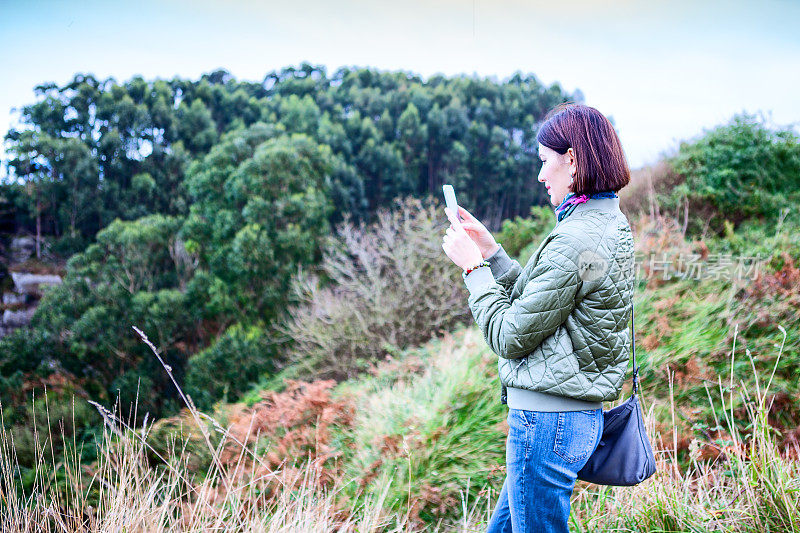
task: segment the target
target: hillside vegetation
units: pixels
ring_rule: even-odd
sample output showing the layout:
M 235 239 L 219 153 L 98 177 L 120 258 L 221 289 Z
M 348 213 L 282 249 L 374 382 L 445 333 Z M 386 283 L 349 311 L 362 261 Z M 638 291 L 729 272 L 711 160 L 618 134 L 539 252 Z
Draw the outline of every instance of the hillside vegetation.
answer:
M 338 224 L 373 222 L 398 199 L 440 196 L 442 182 L 459 188 L 461 202 L 493 227 L 543 201 L 545 191 L 525 186 L 538 162 L 534 147 L 536 127 L 550 107 L 571 98 L 557 83 L 546 87 L 534 75 L 517 73 L 501 81 L 465 76 L 423 78 L 412 73 L 345 67 L 332 72 L 306 63 L 268 73 L 262 82 L 239 81 L 222 69 L 195 80 L 135 78 L 122 82 L 79 73 L 66 85 L 44 84 L 35 88 L 36 102 L 19 108 L 19 124 L 6 136 L 8 180 L 0 185 L 0 196 L 15 208 L 17 232 L 38 239 L 41 254 L 9 270 L 59 273 L 64 282 L 45 291 L 28 325 L 0 339 L 0 395 L 7 427 L 21 442 L 32 443 L 34 426 L 43 431 L 42 414 L 31 410 L 31 397 L 46 395 L 59 418 L 69 411 L 73 395 L 136 412 L 139 421 L 175 415 L 184 405 L 174 386 L 131 328 L 133 324 L 149 334 L 177 381 L 203 410 L 220 401 L 235 401 L 254 384 L 267 380 L 291 361 L 285 357 L 296 337 L 282 333 L 287 309 L 304 296 L 290 289 L 297 273 L 320 270 L 326 245 Z M 100 434 L 102 421 L 93 409 L 79 408 L 65 428 L 65 439 L 90 444 Z M 427 332 L 422 328 L 406 342 L 420 343 L 466 314 L 464 306 L 445 313 Z M 20 456 L 21 477 L 30 488 L 32 455 Z M 441 310 L 440 294 L 429 293 L 429 308 Z M 59 456 L 66 444 L 57 434 L 50 444 Z M 438 257 L 438 265 L 424 276 L 444 271 L 447 259 Z M 0 253 L 7 250 L 10 238 L 0 233 Z M 392 353 L 382 343 L 368 355 Z M 380 328 L 386 315 L 367 315 Z M 320 288 L 332 284 L 331 276 L 320 276 Z M 391 335 L 385 340 L 393 346 L 406 347 Z
M 221 135 L 220 142 L 192 164 L 185 182 L 194 196 L 187 215 L 150 214 L 133 221 L 113 221 L 69 261 L 66 283 L 46 296 L 31 330 L 0 341 L 1 370 L 11 408 L 4 399 L 0 489 L 4 531 L 42 525 L 52 530 L 196 530 L 201 529 L 330 531 L 482 530 L 503 480 L 507 407 L 500 404 L 496 360 L 468 313 L 464 283 L 439 246 L 447 222 L 436 199 L 401 196 L 376 209 L 370 221 L 346 216 L 333 225 L 320 176 L 336 165 L 327 145 L 308 133 L 285 134 L 280 125 L 255 123 Z M 800 146 L 794 132 L 770 129 L 754 116 L 740 115 L 692 140 L 654 168 L 640 170 L 620 200 L 633 228 L 637 259 L 636 332 L 642 403 L 659 464 L 657 475 L 637 487 L 612 489 L 579 482 L 573 497 L 572 527 L 577 531 L 800 531 L 800 239 L 800 212 L 795 201 L 800 181 Z M 523 264 L 556 221 L 551 208 L 533 205 L 525 216 L 506 217 L 495 237 Z M 30 382 L 47 387 L 48 394 L 27 405 Z M 631 394 L 628 378 L 619 401 Z M 128 391 L 114 401 L 113 388 Z

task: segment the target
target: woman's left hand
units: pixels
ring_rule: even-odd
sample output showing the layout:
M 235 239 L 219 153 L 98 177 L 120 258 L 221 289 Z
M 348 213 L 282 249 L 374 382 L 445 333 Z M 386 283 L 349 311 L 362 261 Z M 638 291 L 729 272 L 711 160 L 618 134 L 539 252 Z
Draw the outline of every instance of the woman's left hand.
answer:
M 448 208 L 444 208 L 446 214 L 452 225 L 447 229 L 444 237 L 442 246 L 447 256 L 457 265 L 463 269 L 467 269 L 476 265 L 483 261 L 483 256 L 477 245 L 469 236 L 461 225 L 460 221 L 456 217 Z

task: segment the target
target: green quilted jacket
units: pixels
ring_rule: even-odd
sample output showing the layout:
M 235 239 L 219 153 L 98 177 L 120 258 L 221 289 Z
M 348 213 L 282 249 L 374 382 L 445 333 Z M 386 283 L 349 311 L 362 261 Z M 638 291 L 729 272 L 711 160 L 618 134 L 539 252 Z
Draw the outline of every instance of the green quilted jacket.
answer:
M 463 278 L 469 292 L 468 305 L 490 348 L 499 356 L 498 366 L 504 404 L 507 387 L 526 389 L 560 397 L 596 402 L 615 400 L 619 397 L 628 365 L 630 342 L 629 321 L 635 280 L 633 238 L 627 218 L 619 209 L 619 198 L 592 199 L 578 205 L 548 234 L 523 268 L 501 248 L 488 259 L 490 266 L 479 267 Z

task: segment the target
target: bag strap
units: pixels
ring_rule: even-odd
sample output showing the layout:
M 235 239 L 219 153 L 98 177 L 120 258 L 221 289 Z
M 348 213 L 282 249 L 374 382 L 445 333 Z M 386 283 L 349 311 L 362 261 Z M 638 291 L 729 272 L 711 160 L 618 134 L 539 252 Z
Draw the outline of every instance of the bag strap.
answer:
M 638 386 L 638 367 L 636 362 L 635 351 L 635 338 L 634 315 L 633 297 L 632 295 L 631 310 L 631 356 L 633 360 L 633 385 L 632 394 L 636 394 Z

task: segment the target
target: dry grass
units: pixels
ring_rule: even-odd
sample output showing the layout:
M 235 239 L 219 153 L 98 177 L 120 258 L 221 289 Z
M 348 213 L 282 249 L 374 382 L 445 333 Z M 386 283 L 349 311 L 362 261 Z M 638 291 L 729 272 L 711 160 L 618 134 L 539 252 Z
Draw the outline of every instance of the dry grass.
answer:
M 295 384 L 280 398 L 271 395 L 265 402 L 292 401 L 299 415 L 289 424 L 275 414 L 252 410 L 225 429 L 220 423 L 195 409 L 190 398 L 184 397 L 190 416 L 213 458 L 210 469 L 201 480 L 192 475 L 185 449 L 172 448 L 159 469 L 148 464 L 149 446 L 147 436 L 152 424 L 133 429 L 115 413 L 95 404 L 106 420 L 96 465 L 80 465 L 76 454 L 66 454 L 63 465 L 46 464 L 50 458 L 38 455 L 37 481 L 31 494 L 23 495 L 16 491 L 13 443 L 4 431 L 0 437 L 0 500 L 2 507 L 0 525 L 3 531 L 315 531 L 409 531 L 414 530 L 483 531 L 493 506 L 497 491 L 483 490 L 477 499 L 469 500 L 464 493 L 454 505 L 455 521 L 421 526 L 409 520 L 412 509 L 392 509 L 385 502 L 394 480 L 383 471 L 379 490 L 357 502 L 343 495 L 345 487 L 372 473 L 364 471 L 351 479 L 328 475 L 324 450 L 294 464 L 267 459 L 270 450 L 259 446 L 259 423 L 264 434 L 289 435 L 277 427 L 298 428 L 315 416 L 318 420 L 338 400 L 325 396 L 330 387 L 323 383 L 310 387 Z M 758 379 L 755 392 L 736 386 L 734 376 L 718 378 L 719 389 L 731 392 L 728 400 L 713 406 L 717 422 L 731 438 L 714 442 L 692 441 L 692 467 L 682 471 L 677 464 L 677 432 L 666 441 L 656 432 L 652 406 L 642 397 L 648 434 L 655 448 L 658 465 L 657 474 L 636 487 L 601 487 L 579 482 L 573 496 L 572 530 L 577 531 L 800 531 L 800 467 L 796 457 L 781 454 L 776 445 L 776 436 L 767 419 L 771 377 L 763 389 Z M 752 430 L 747 436 L 738 433 L 731 408 L 736 392 L 745 399 Z M 469 328 L 429 365 L 454 360 L 452 352 L 478 340 L 475 328 Z M 56 491 L 52 475 L 61 466 L 68 480 L 66 493 Z M 714 460 L 703 460 L 705 447 L 715 447 Z M 464 373 L 460 368 L 436 367 L 442 372 Z M 736 333 L 730 357 L 736 357 Z M 37 447 L 52 436 L 41 435 Z M 309 441 L 310 435 L 292 438 Z M 158 358 L 154 347 L 140 334 Z M 376 412 L 369 419 L 377 423 Z M 677 407 L 671 403 L 673 418 Z

